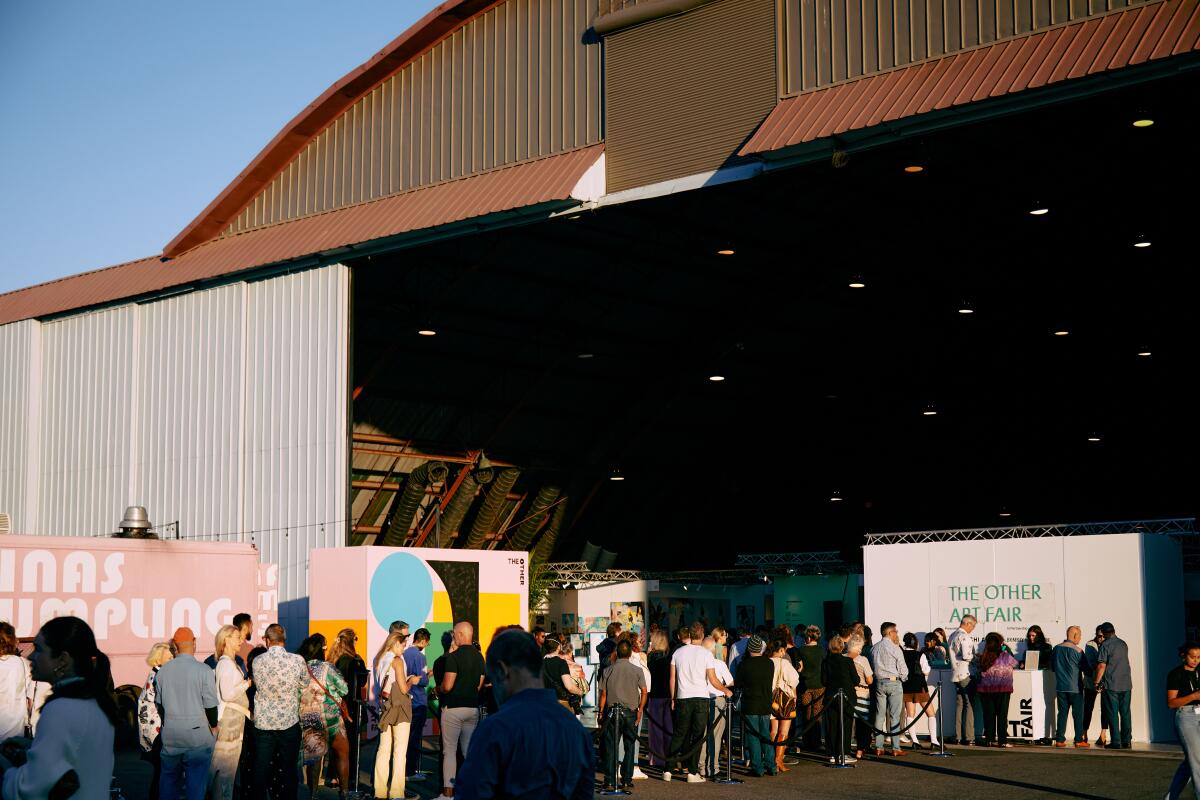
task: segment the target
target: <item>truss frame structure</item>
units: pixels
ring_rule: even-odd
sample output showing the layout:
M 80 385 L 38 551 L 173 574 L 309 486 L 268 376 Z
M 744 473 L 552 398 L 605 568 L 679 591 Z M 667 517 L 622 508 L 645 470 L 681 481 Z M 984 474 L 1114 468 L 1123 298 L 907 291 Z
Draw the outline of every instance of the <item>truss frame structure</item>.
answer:
M 866 534 L 866 546 L 889 544 L 901 544 L 935 542 L 1101 535 L 1124 533 L 1143 533 L 1184 537 L 1198 536 L 1194 518 L 1174 518 L 1170 519 L 1073 523 L 1061 523 L 1031 526 L 1016 526 L 918 531 Z
M 663 582 L 704 585 L 750 585 L 768 580 L 773 576 L 829 574 L 850 574 L 860 571 L 844 561 L 838 551 L 822 551 L 810 553 L 774 553 L 739 555 L 734 568 L 706 570 L 664 571 L 649 571 L 618 569 L 594 572 L 585 561 L 561 562 L 548 562 L 540 566 L 539 578 L 558 584 L 572 584 L 579 589 L 639 580 L 657 580 Z

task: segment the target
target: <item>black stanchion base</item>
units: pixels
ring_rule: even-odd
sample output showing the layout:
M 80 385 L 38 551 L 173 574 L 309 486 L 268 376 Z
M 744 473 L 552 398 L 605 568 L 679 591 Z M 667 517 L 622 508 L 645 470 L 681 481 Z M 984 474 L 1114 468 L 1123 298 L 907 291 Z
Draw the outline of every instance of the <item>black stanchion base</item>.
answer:
M 599 796 L 616 796 L 625 797 L 630 795 L 627 792 L 621 789 L 611 789 L 607 790 L 601 789 L 597 789 L 596 794 Z
M 955 755 L 950 752 L 944 752 L 932 751 L 934 752 L 925 753 L 926 756 L 931 757 L 952 757 Z
M 830 763 L 827 762 L 824 766 L 828 768 L 839 769 L 853 769 L 857 765 L 848 763 L 843 763 L 839 761 L 834 762 Z
M 745 783 L 740 779 L 730 777 L 728 778 L 719 778 L 711 780 L 710 782 L 722 785 L 732 785 Z

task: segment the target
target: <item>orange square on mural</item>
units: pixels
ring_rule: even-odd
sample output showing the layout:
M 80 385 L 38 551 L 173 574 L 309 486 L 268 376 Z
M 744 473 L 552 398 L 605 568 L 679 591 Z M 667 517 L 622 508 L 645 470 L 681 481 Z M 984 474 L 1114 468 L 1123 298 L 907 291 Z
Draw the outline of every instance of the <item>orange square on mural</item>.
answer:
M 335 640 L 338 634 L 342 629 L 349 628 L 353 630 L 358 638 L 355 647 L 356 651 L 366 662 L 371 656 L 364 654 L 367 641 L 367 622 L 364 618 L 354 620 L 310 620 L 309 629 L 309 635 L 321 634 L 326 638 L 327 648 Z M 294 651 L 299 645 L 299 641 L 291 642 L 289 636 L 288 649 Z

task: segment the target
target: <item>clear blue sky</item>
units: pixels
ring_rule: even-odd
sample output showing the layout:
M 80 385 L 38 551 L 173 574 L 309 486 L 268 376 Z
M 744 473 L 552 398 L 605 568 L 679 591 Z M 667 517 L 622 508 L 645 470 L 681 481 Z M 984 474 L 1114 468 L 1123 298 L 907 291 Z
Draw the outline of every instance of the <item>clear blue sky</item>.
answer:
M 430 11 L 437 0 L 191 0 L 0 0 L 0 293 L 52 279 L 153 254 L 198 214 L 289 120 L 328 87 Z

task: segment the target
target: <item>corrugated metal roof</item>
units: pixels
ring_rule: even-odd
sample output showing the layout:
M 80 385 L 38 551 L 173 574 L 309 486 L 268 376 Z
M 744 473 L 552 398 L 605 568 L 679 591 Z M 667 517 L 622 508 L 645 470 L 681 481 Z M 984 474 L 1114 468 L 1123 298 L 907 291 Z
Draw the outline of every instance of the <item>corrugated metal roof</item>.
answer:
M 1200 50 L 1200 0 L 1166 0 L 1076 22 L 784 99 L 743 147 L 740 155 L 762 153 L 904 118 L 1193 51 Z
M 569 199 L 574 188 L 602 154 L 601 144 L 502 168 L 482 174 L 406 192 L 359 205 L 246 232 L 208 242 L 166 263 L 158 257 L 146 258 L 0 295 L 0 324 L 113 302 L 267 265 L 287 261 L 377 239 L 553 201 Z

